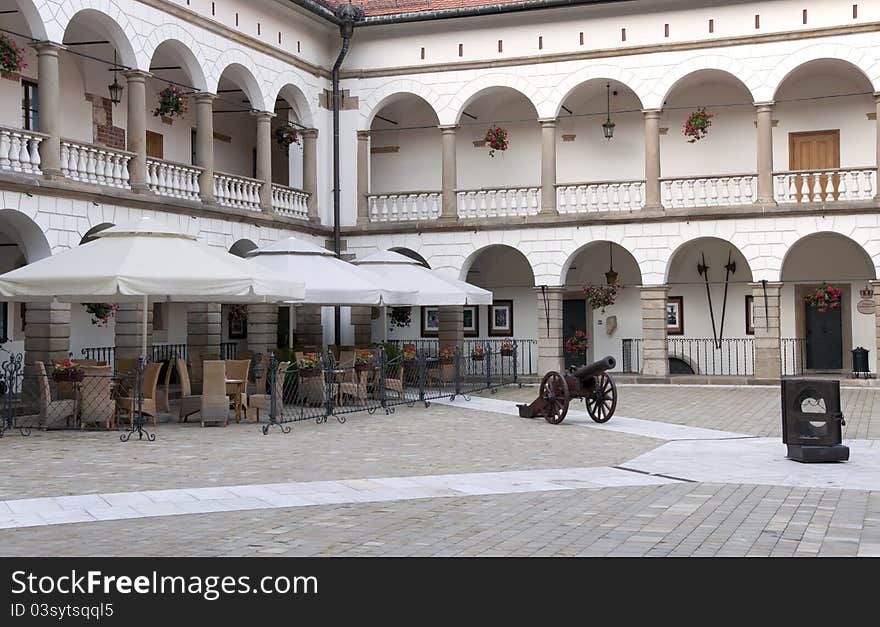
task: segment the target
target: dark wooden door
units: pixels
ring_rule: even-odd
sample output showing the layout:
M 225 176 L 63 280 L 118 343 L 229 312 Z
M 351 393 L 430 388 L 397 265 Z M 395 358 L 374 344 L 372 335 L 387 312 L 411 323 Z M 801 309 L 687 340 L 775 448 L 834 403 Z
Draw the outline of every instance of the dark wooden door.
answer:
M 804 303 L 805 338 L 806 368 L 812 370 L 839 370 L 843 368 L 842 312 L 840 308 L 829 309 L 821 313 L 809 304 Z
M 587 328 L 586 301 L 582 299 L 563 300 L 563 344 L 570 337 L 574 336 L 577 330 L 582 330 L 590 334 Z M 584 365 L 586 362 L 586 354 L 580 354 L 576 355 L 565 351 L 565 367 Z

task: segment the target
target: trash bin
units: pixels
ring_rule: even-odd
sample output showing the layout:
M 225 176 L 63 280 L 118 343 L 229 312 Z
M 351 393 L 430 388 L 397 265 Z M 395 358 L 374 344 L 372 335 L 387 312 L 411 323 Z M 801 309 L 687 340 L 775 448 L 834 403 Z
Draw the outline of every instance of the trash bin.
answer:
M 853 377 L 857 378 L 863 374 L 867 378 L 869 374 L 868 355 L 868 350 L 863 347 L 858 347 L 852 350 L 852 371 Z
M 782 380 L 782 411 L 783 441 L 787 446 L 789 459 L 801 462 L 821 462 L 848 461 L 850 449 L 842 444 L 842 427 L 845 423 L 840 404 L 840 382 L 836 380 L 817 380 L 792 378 Z

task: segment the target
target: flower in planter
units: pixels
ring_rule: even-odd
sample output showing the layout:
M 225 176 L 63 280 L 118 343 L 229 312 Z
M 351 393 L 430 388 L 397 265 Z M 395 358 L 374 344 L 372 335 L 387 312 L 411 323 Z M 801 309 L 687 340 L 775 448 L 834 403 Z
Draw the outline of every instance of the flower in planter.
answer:
M 115 303 L 84 303 L 83 306 L 88 313 L 92 315 L 91 324 L 98 326 L 106 326 L 119 308 L 119 305 Z
M 605 285 L 595 286 L 591 284 L 583 288 L 585 298 L 593 310 L 597 309 L 601 309 L 603 313 L 606 307 L 614 305 L 622 287 L 617 281 L 610 285 Z
M 277 127 L 274 133 L 274 137 L 277 144 L 284 150 L 285 154 L 289 154 L 289 148 L 291 144 L 299 144 L 300 142 L 298 131 L 294 125 L 290 122 L 286 122 Z
M 159 92 L 159 104 L 153 112 L 154 116 L 168 117 L 172 118 L 176 116 L 181 117 L 187 112 L 187 97 L 184 91 L 179 87 L 175 85 L 170 85 Z
M 314 368 L 318 367 L 321 361 L 321 356 L 316 352 L 309 352 L 303 354 L 303 358 L 299 361 L 298 366 L 301 369 L 307 369 Z
M 373 352 L 369 350 L 361 350 L 356 352 L 355 357 L 355 366 L 357 370 L 359 366 L 362 369 L 368 367 L 373 363 L 374 357 Z
M 232 306 L 229 312 L 228 316 L 230 320 L 241 320 L 246 321 L 248 317 L 248 305 L 244 304 L 237 304 Z
M 84 372 L 78 362 L 71 358 L 65 361 L 54 363 L 53 376 L 60 377 L 74 377 L 79 375 Z
M 475 360 L 482 360 L 485 356 L 485 348 L 480 345 L 475 345 L 472 350 L 471 357 Z
M 706 137 L 708 133 L 708 129 L 712 124 L 711 119 L 713 115 L 706 112 L 705 107 L 701 107 L 689 115 L 684 124 L 683 129 L 683 133 L 688 139 L 688 143 L 693 143 Z
M 496 151 L 506 151 L 508 148 L 508 131 L 500 127 L 490 127 L 487 131 L 484 140 L 489 147 L 489 156 L 494 157 Z
M 823 284 L 808 294 L 804 298 L 804 302 L 810 305 L 820 313 L 824 313 L 831 309 L 837 308 L 841 307 L 842 299 L 842 289 L 827 284 L 823 282 Z
M 388 310 L 388 314 L 389 322 L 392 327 L 404 328 L 410 326 L 411 322 L 411 307 L 390 307 Z
M 509 341 L 502 342 L 500 347 L 500 351 L 502 355 L 508 355 L 512 354 L 513 350 L 513 343 Z
M 451 347 L 445 347 L 440 349 L 439 354 L 439 358 L 441 362 L 450 363 L 454 358 L 455 353 L 455 349 Z
M 404 361 L 413 361 L 417 358 L 416 348 L 414 344 L 408 344 L 403 347 L 403 350 L 401 356 Z
M 25 49 L 16 47 L 16 42 L 5 34 L 0 34 L 0 74 L 5 78 L 9 78 L 20 71 L 27 66 L 23 61 Z
M 575 334 L 567 339 L 564 344 L 566 351 L 572 353 L 582 353 L 586 351 L 589 343 L 587 334 L 581 330 L 576 330 Z

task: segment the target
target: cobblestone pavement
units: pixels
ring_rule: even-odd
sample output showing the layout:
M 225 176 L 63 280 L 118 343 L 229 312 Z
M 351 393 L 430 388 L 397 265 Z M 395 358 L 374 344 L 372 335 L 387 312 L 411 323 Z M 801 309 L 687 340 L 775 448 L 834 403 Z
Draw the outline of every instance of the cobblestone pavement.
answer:
M 880 491 L 714 482 L 710 483 L 676 482 L 670 484 L 455 496 L 209 513 L 5 529 L 0 535 L 0 555 L 684 555 L 880 555 Z M 202 429 L 197 426 L 159 425 L 159 442 L 121 444 L 116 433 L 36 433 L 28 439 L 12 434 L 0 440 L 0 499 L 154 489 L 557 468 L 629 466 L 626 462 L 668 445 L 663 440 L 572 425 L 551 426 L 542 421 L 434 404 L 429 408 L 401 408 L 392 416 L 351 415 L 347 424 L 296 423 L 293 434 L 264 437 L 254 425 L 232 425 L 225 429 Z M 779 399 L 776 388 L 734 388 L 621 386 L 619 416 L 770 437 L 780 436 Z M 880 440 L 880 390 L 843 390 L 844 410 L 847 420 L 845 439 Z M 533 399 L 537 388 L 502 389 L 492 398 L 525 401 Z
M 246 555 L 427 556 L 822 556 L 880 555 L 880 493 L 874 492 L 736 485 L 682 483 L 660 486 L 433 499 L 171 517 L 7 530 L 0 537 L 0 555 L 242 556 Z
M 700 386 L 638 385 L 619 385 L 616 415 L 767 437 L 781 437 L 780 396 L 779 388 L 775 386 L 712 387 Z M 880 389 L 866 388 L 843 388 L 841 392 L 842 408 L 847 423 L 844 429 L 844 439 L 880 439 Z M 487 392 L 480 394 L 489 398 L 508 399 L 516 403 L 531 402 L 537 395 L 538 386 L 526 386 L 522 388 L 512 387 L 500 389 L 494 394 Z M 580 410 L 584 408 L 582 400 L 573 405 Z

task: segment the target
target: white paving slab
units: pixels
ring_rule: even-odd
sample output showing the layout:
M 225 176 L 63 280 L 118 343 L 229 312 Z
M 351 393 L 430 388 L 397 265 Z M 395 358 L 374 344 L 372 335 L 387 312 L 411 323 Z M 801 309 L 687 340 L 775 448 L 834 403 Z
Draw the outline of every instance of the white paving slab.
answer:
M 771 485 L 868 490 L 880 490 L 880 440 L 851 440 L 844 442 L 850 449 L 850 461 L 839 463 L 805 464 L 786 459 L 786 448 L 779 438 L 755 438 L 743 440 L 688 441 L 670 442 L 621 465 L 622 467 L 702 482 Z
M 610 468 L 570 468 L 560 469 L 367 479 L 231 486 L 53 497 L 0 501 L 0 529 L 39 526 L 69 523 L 234 511 L 298 507 L 320 504 L 339 504 L 478 495 L 502 494 L 610 487 L 667 484 L 675 480 Z
M 593 421 L 585 410 L 574 409 L 576 403 L 582 407 L 581 401 L 573 401 L 563 423 L 640 436 L 670 441 L 675 440 L 707 440 L 752 437 L 746 434 L 632 418 L 615 415 L 608 422 L 600 424 Z M 508 400 L 494 399 L 482 397 L 472 397 L 470 401 L 459 397 L 451 401 L 445 398 L 432 400 L 433 403 L 470 410 L 483 411 L 515 416 L 519 416 L 516 403 Z

